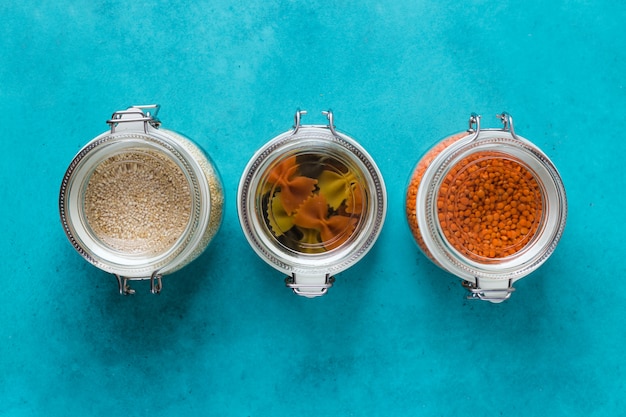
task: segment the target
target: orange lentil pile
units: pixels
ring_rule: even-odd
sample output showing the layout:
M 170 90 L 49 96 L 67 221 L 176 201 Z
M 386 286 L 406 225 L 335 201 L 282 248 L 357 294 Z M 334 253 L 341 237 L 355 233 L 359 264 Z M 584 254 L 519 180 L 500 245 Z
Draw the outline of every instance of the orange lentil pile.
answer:
M 478 152 L 466 157 L 454 166 L 445 177 L 437 195 L 437 210 L 439 223 L 448 242 L 458 251 L 470 259 L 483 262 L 513 255 L 524 247 L 536 233 L 542 213 L 542 201 L 540 188 L 532 173 L 522 165 L 504 154 L 495 152 Z M 415 215 L 417 189 L 427 167 L 438 154 L 451 143 L 468 134 L 464 133 L 446 139 L 430 151 L 418 165 L 413 175 L 407 194 L 407 214 L 413 234 L 418 243 L 426 253 L 430 255 L 424 244 Z
M 464 132 L 449 137 L 440 142 L 434 147 L 420 160 L 413 173 L 407 190 L 406 201 L 406 214 L 411 231 L 416 241 L 425 254 L 430 258 L 434 260 L 423 239 L 417 220 L 417 215 L 416 200 L 419 187 L 422 178 L 425 172 L 435 158 L 446 148 L 451 144 L 468 135 Z

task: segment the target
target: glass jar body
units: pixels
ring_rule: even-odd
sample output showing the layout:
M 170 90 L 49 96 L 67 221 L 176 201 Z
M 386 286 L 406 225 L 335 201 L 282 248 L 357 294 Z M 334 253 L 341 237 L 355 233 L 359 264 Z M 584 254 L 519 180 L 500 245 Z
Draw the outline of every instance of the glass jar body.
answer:
M 219 228 L 222 216 L 223 196 L 222 185 L 217 171 L 208 156 L 191 140 L 175 132 L 150 127 L 145 131 L 130 129 L 120 129 L 116 132 L 106 132 L 92 140 L 80 150 L 70 165 L 63 179 L 59 200 L 61 220 L 67 236 L 74 247 L 86 260 L 103 270 L 127 279 L 143 279 L 172 273 L 184 267 L 203 252 Z
M 244 171 L 239 185 L 238 198 L 239 219 L 246 238 L 256 253 L 271 266 L 287 275 L 287 283 L 297 294 L 311 297 L 322 295 L 332 283 L 333 275 L 346 269 L 359 260 L 370 250 L 380 233 L 386 212 L 386 193 L 382 176 L 370 157 L 356 141 L 326 126 L 296 124 L 297 128 L 279 135 L 260 148 L 251 159 Z
M 563 183 L 555 167 L 545 154 L 529 141 L 508 131 L 500 130 L 484 130 L 477 132 L 463 132 L 446 138 L 433 147 L 418 163 L 411 177 L 406 196 L 406 216 L 414 238 L 425 255 L 443 269 L 467 281 L 469 286 L 500 290 L 492 301 L 501 301 L 502 297 L 508 298 L 514 282 L 535 270 L 552 254 L 562 234 L 566 221 L 567 203 Z M 480 298 L 490 298 L 483 293 Z

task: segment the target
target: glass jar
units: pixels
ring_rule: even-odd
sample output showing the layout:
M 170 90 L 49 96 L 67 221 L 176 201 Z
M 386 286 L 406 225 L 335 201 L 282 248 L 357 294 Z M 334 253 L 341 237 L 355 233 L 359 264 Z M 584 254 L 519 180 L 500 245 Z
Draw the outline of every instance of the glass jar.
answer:
M 509 298 L 514 289 L 513 283 L 529 274 L 543 264 L 553 252 L 564 230 L 567 211 L 567 202 L 564 186 L 558 171 L 546 155 L 529 141 L 515 134 L 512 117 L 504 113 L 498 116 L 504 124 L 503 129 L 480 129 L 480 116 L 471 115 L 469 131 L 450 136 L 437 144 L 419 161 L 411 177 L 406 196 L 406 214 L 411 231 L 419 247 L 428 258 L 443 269 L 463 279 L 462 284 L 471 292 L 469 297 L 498 303 Z
M 67 237 L 78 253 L 95 266 L 116 276 L 121 294 L 133 294 L 128 281 L 150 279 L 152 293 L 160 293 L 162 286 L 162 276 L 179 270 L 201 254 L 219 229 L 222 217 L 223 191 L 218 172 L 206 154 L 189 139 L 175 132 L 161 128 L 157 115 L 160 105 L 132 106 L 126 110 L 115 112 L 108 122 L 110 129 L 87 143 L 73 159 L 66 172 L 60 188 L 59 205 L 61 221 Z
M 306 112 L 297 110 L 294 128 L 274 138 L 257 151 L 246 167 L 241 179 L 238 192 L 238 214 L 243 231 L 251 246 L 259 256 L 276 269 L 287 274 L 286 285 L 299 295 L 313 297 L 324 295 L 334 282 L 333 275 L 345 270 L 363 257 L 370 249 L 376 240 L 384 223 L 387 201 L 385 186 L 380 172 L 370 156 L 355 140 L 335 130 L 332 111 L 325 112 L 329 125 L 300 125 L 300 119 Z

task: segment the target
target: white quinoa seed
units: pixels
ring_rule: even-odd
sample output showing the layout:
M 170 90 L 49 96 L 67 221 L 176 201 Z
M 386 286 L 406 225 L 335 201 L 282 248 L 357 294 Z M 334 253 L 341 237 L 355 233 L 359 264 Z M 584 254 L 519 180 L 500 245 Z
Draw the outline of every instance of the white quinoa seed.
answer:
M 190 140 L 188 138 L 173 131 L 168 130 L 167 133 L 174 137 L 179 145 L 183 147 L 193 158 L 199 165 L 206 179 L 209 191 L 210 205 L 209 219 L 204 230 L 200 241 L 191 254 L 186 257 L 181 262 L 171 269 L 170 273 L 180 269 L 198 257 L 204 251 L 219 229 L 222 221 L 224 200 L 223 188 L 218 174 L 212 163 L 203 151 Z
M 113 250 L 128 254 L 156 255 L 169 249 L 183 233 L 191 217 L 192 199 L 187 179 L 182 171 L 167 155 L 150 150 L 130 150 L 105 159 L 95 170 L 89 180 L 85 193 L 84 206 L 86 218 L 93 232 L 102 242 Z

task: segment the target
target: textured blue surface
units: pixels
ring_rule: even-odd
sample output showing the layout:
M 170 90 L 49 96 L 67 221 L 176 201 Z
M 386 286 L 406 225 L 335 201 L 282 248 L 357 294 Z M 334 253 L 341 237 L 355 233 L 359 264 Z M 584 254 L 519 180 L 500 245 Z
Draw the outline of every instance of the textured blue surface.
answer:
M 0 415 L 15 416 L 192 416 L 339 416 L 398 415 L 617 416 L 626 414 L 626 305 L 624 249 L 626 90 L 625 4 L 606 1 L 321 1 L 80 1 L 72 2 L 4 1 L 0 7 L 0 112 L 2 116 L 1 213 L 3 266 L 0 281 Z M 114 279 L 83 261 L 67 242 L 58 219 L 57 198 L 61 177 L 80 146 L 106 129 L 105 119 L 127 105 L 160 102 L 163 125 L 191 136 L 209 152 L 222 174 L 228 200 L 223 226 L 207 252 L 187 268 L 165 279 L 161 296 L 149 295 L 147 283 L 137 283 L 135 297 L 118 296 Z M 465 129 L 470 111 L 482 112 L 484 124 L 498 126 L 494 115 L 504 109 L 515 117 L 517 132 L 539 145 L 557 165 L 567 186 L 570 209 L 566 233 L 552 258 L 539 270 L 519 282 L 513 298 L 500 305 L 465 300 L 459 280 L 434 267 L 418 252 L 403 217 L 403 196 L 408 177 L 419 157 L 441 137 Z M 291 127 L 296 107 L 309 110 L 306 123 L 322 123 L 321 109 L 333 108 L 338 129 L 356 138 L 377 161 L 389 189 L 389 213 L 379 241 L 363 261 L 341 274 L 327 296 L 313 300 L 297 297 L 284 287 L 282 276 L 256 256 L 243 237 L 236 214 L 236 187 L 247 160 L 261 144 Z

